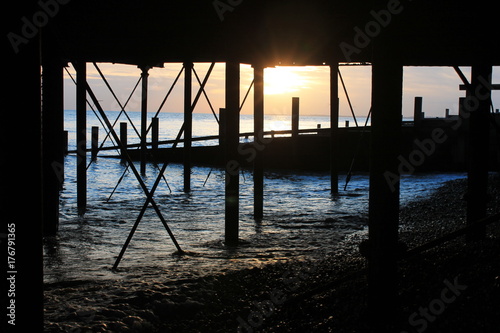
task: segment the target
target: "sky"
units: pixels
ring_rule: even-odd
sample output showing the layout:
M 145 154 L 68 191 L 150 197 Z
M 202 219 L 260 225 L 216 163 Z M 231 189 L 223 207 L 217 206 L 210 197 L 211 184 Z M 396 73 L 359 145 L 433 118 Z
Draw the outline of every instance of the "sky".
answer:
M 285 67 L 267 68 L 264 73 L 265 89 L 265 114 L 291 115 L 292 97 L 300 97 L 300 115 L 329 115 L 329 66 L 306 66 L 304 67 Z M 450 109 L 450 114 L 458 114 L 458 99 L 466 93 L 458 89 L 461 82 L 453 67 L 405 67 L 403 82 L 403 117 L 413 117 L 413 103 L 416 96 L 423 97 L 423 107 L 426 117 L 443 117 L 446 109 Z M 371 93 L 371 66 L 341 66 L 340 70 L 356 117 L 365 117 L 370 109 Z M 103 63 L 97 64 L 109 83 L 121 104 L 124 105 L 140 77 L 141 70 L 135 66 L 129 65 Z M 182 67 L 181 63 L 170 63 L 161 68 L 154 68 L 149 71 L 148 86 L 148 111 L 156 113 Z M 87 67 L 87 79 L 105 111 L 121 111 L 120 106 L 104 83 L 94 65 L 89 63 Z M 217 62 L 207 83 L 206 92 L 215 111 L 224 106 L 224 91 L 225 65 Z M 183 112 L 183 103 L 184 79 L 182 74 L 160 112 Z M 65 110 L 75 110 L 75 86 L 69 75 L 65 72 Z M 246 94 L 253 79 L 253 69 L 248 65 L 241 65 L 241 101 Z M 140 84 L 125 108 L 126 111 L 141 111 L 141 91 Z M 350 116 L 351 111 L 339 80 L 340 116 Z M 193 112 L 198 113 L 211 113 L 211 108 L 203 95 Z M 195 63 L 194 69 L 202 82 L 210 64 L 204 63 Z M 253 90 L 251 90 L 241 112 L 245 114 L 253 114 Z M 496 109 L 500 108 L 500 91 L 493 91 L 493 104 Z M 493 69 L 493 83 L 500 83 L 500 66 Z M 197 92 L 199 85 L 193 76 L 193 99 Z M 462 71 L 470 79 L 470 67 L 461 67 Z M 73 67 L 67 70 L 75 77 Z

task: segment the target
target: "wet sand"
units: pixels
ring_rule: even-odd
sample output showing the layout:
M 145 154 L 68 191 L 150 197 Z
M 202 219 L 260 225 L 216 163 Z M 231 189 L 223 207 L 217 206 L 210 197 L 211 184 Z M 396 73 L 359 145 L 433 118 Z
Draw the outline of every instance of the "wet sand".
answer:
M 45 331 L 50 332 L 238 332 L 367 332 L 365 260 L 358 252 L 358 244 L 365 237 L 363 233 L 355 233 L 346 238 L 341 248 L 334 253 L 326 253 L 321 260 L 284 260 L 274 264 L 201 277 L 193 275 L 174 281 L 161 278 L 161 274 L 141 280 L 91 281 L 63 282 L 45 285 Z M 395 320 L 398 332 L 500 332 L 500 227 L 498 222 L 488 226 L 488 239 L 465 246 L 464 237 L 400 262 L 400 289 L 402 317 Z M 462 199 L 466 190 L 465 179 L 449 182 L 427 199 L 409 204 L 401 209 L 401 240 L 412 248 L 465 225 L 465 203 Z M 500 177 L 491 176 L 489 213 L 500 212 Z M 451 302 L 437 302 L 445 285 L 446 281 L 462 286 Z M 421 307 L 428 307 L 430 303 L 447 305 L 427 319 L 417 314 Z

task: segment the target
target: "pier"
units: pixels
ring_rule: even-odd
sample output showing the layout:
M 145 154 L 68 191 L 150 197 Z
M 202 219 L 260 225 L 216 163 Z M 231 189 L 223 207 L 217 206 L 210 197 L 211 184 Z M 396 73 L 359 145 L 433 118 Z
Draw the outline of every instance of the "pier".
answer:
M 399 178 L 402 173 L 418 170 L 458 167 L 468 172 L 469 185 L 467 197 L 467 239 L 471 242 L 485 238 L 484 219 L 488 218 L 486 209 L 488 173 L 499 165 L 492 136 L 498 129 L 498 117 L 492 111 L 491 93 L 499 88 L 499 83 L 491 80 L 493 66 L 500 66 L 500 44 L 496 15 L 487 2 L 369 1 L 351 2 L 339 1 L 155 1 L 127 2 L 74 0 L 45 2 L 19 1 L 10 5 L 6 27 L 8 96 L 17 103 L 17 111 L 9 111 L 1 130 L 6 134 L 23 117 L 27 142 L 35 142 L 28 155 L 9 142 L 4 156 L 38 171 L 24 173 L 17 182 L 2 189 L 4 219 L 17 225 L 19 246 L 30 250 L 18 256 L 18 272 L 35 271 L 20 276 L 17 286 L 32 295 L 29 306 L 19 304 L 18 322 L 40 327 L 43 320 L 43 300 L 40 288 L 42 271 L 42 238 L 57 234 L 59 223 L 59 193 L 64 176 L 63 78 L 65 68 L 71 66 L 76 72 L 75 102 L 77 117 L 77 189 L 79 214 L 86 214 L 87 166 L 87 113 L 89 103 L 94 105 L 124 162 L 129 165 L 143 193 L 143 206 L 115 264 L 116 269 L 146 209 L 151 206 L 179 254 L 187 251 L 176 240 L 155 200 L 155 191 L 171 157 L 161 157 L 169 148 L 184 165 L 184 191 L 190 192 L 190 169 L 195 162 L 206 160 L 192 143 L 197 139 L 192 126 L 192 114 L 199 99 L 203 97 L 210 72 L 200 82 L 200 90 L 193 91 L 195 63 L 225 63 L 225 104 L 220 116 L 220 163 L 225 169 L 225 244 L 229 247 L 239 247 L 239 172 L 242 167 L 240 136 L 245 135 L 269 142 L 263 150 L 256 149 L 252 167 L 253 173 L 256 221 L 265 209 L 263 198 L 263 171 L 282 159 L 277 152 L 284 149 L 293 152 L 283 162 L 303 169 L 298 157 L 310 152 L 319 158 L 316 167 L 330 170 L 332 196 L 339 192 L 338 174 L 349 169 L 353 156 L 343 156 L 343 148 L 356 145 L 363 127 L 338 128 L 340 78 L 339 65 L 362 63 L 371 65 L 371 125 L 362 145 L 366 149 L 357 158 L 358 167 L 370 172 L 369 239 L 366 244 L 368 296 L 371 328 L 375 331 L 388 331 L 398 313 L 398 265 L 401 249 L 398 239 L 399 217 Z M 263 131 L 265 67 L 286 66 L 324 66 L 330 70 L 330 128 L 301 131 L 295 124 L 288 138 L 276 137 L 270 142 L 270 134 Z M 88 82 L 87 67 L 102 62 L 134 65 L 141 70 L 140 85 L 142 121 L 139 149 L 125 144 L 125 127 L 118 134 Z M 460 104 L 460 114 L 451 119 L 433 120 L 422 117 L 422 100 L 416 100 L 413 126 L 403 126 L 402 117 L 403 70 L 405 66 L 445 66 L 454 68 L 462 83 L 463 98 Z M 183 63 L 183 70 L 178 77 L 184 88 L 184 123 L 177 137 L 165 142 L 147 142 L 148 77 L 150 68 L 161 67 L 165 63 Z M 254 129 L 252 133 L 240 133 L 241 82 L 240 63 L 253 66 Z M 151 189 L 143 181 L 147 155 L 153 153 L 160 163 L 159 175 Z M 10 178 L 16 166 L 4 161 L 1 174 Z M 301 110 L 294 101 L 293 116 L 298 120 Z M 468 78 L 461 71 L 461 67 L 471 67 L 471 74 Z M 28 206 L 34 218 L 23 216 Z M 94 146 L 93 158 L 99 158 L 98 147 Z M 139 168 L 134 167 L 134 159 L 142 161 Z

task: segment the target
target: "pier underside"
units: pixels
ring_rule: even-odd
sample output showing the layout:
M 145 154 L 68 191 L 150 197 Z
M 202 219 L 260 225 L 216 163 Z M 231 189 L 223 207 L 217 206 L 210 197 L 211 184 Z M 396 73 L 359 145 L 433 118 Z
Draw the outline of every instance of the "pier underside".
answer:
M 369 240 L 367 246 L 369 301 L 373 329 L 386 332 L 397 313 L 397 261 L 402 253 L 398 242 L 400 157 L 414 153 L 419 146 L 400 147 L 405 135 L 401 119 L 403 66 L 456 66 L 471 66 L 471 78 L 462 77 L 466 99 L 461 117 L 468 131 L 463 164 L 469 176 L 467 221 L 471 226 L 486 216 L 486 207 L 490 149 L 491 91 L 498 88 L 497 82 L 491 82 L 492 67 L 500 65 L 500 44 L 496 11 L 489 1 L 386 1 L 266 0 L 244 1 L 147 1 L 55 0 L 51 1 L 18 1 L 10 4 L 5 32 L 10 96 L 16 101 L 19 112 L 9 111 L 3 128 L 5 133 L 22 117 L 28 126 L 27 141 L 38 143 L 29 158 L 10 144 L 7 156 L 20 156 L 25 165 L 35 165 L 37 171 L 18 181 L 14 187 L 2 187 L 2 211 L 10 212 L 6 219 L 17 226 L 19 245 L 29 250 L 18 252 L 19 272 L 33 268 L 36 279 L 26 273 L 18 281 L 18 288 L 30 293 L 34 310 L 20 304 L 18 323 L 42 327 L 43 313 L 41 279 L 42 225 L 45 235 L 57 234 L 59 193 L 63 176 L 61 168 L 62 148 L 63 68 L 70 64 L 76 69 L 76 96 L 79 157 L 85 159 L 87 101 L 91 101 L 104 118 L 105 114 L 87 83 L 86 64 L 94 62 L 122 63 L 138 66 L 142 71 L 142 111 L 147 109 L 147 75 L 149 69 L 170 62 L 184 63 L 185 104 L 184 140 L 192 137 L 191 116 L 194 106 L 191 102 L 200 96 L 192 95 L 190 69 L 195 62 L 226 62 L 225 110 L 223 164 L 226 168 L 226 243 L 238 246 L 238 229 L 239 165 L 232 163 L 241 157 L 239 146 L 240 64 L 251 64 L 255 70 L 255 133 L 262 131 L 263 97 L 263 68 L 281 65 L 306 65 L 329 66 L 332 74 L 330 112 L 332 123 L 328 137 L 315 137 L 310 144 L 305 137 L 298 141 L 298 155 L 302 144 L 320 150 L 318 166 L 329 165 L 332 177 L 332 194 L 338 192 L 336 178 L 346 158 L 335 145 L 345 133 L 338 130 L 338 63 L 364 62 L 372 64 L 372 124 L 363 162 L 370 170 L 370 205 Z M 269 151 L 257 154 L 255 166 L 256 218 L 262 214 L 263 167 L 280 157 L 271 147 L 277 145 L 276 152 L 291 143 L 277 138 L 269 146 Z M 141 180 L 141 170 L 132 170 L 144 193 L 144 210 L 151 204 L 180 252 L 182 244 L 177 244 L 154 200 L 155 187 L 147 188 Z M 85 164 L 80 163 L 78 169 L 78 208 L 85 212 L 86 179 Z M 187 174 L 197 152 L 185 141 L 182 160 Z M 33 188 L 28 194 L 32 219 L 11 212 L 27 210 L 17 199 L 27 194 L 21 188 Z M 484 228 L 476 227 L 467 234 L 470 241 L 484 238 Z M 11 175 L 13 167 L 4 161 L 2 175 Z M 431 133 L 425 139 L 443 140 L 443 133 Z M 453 154 L 444 144 L 442 154 Z M 189 178 L 186 173 L 185 188 L 189 192 Z M 132 165 L 130 156 L 125 153 L 126 160 Z M 120 143 L 118 135 L 114 133 L 115 142 Z

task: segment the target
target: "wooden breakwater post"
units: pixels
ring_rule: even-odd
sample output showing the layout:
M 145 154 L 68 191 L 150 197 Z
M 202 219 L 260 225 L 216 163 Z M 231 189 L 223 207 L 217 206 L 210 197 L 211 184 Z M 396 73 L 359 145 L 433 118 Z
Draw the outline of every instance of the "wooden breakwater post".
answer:
M 126 161 L 127 147 L 127 139 L 128 141 L 127 134 L 127 123 L 125 122 L 121 122 L 120 125 L 120 141 L 122 145 L 121 148 L 120 154 L 122 163 Z
M 159 146 L 159 118 L 157 117 L 153 117 L 151 121 L 151 134 L 152 150 L 153 156 L 156 158 Z
M 423 97 L 415 97 L 414 102 L 414 127 L 417 128 L 420 126 L 422 120 L 424 115 L 423 112 Z
M 64 154 L 64 155 L 68 155 L 69 133 L 66 129 L 64 132 L 63 130 L 62 146 L 64 147 L 62 147 Z
M 99 127 L 95 126 L 94 125 L 91 129 L 91 158 L 94 162 L 97 157 L 98 152 L 99 148 L 98 149 L 99 133 Z

